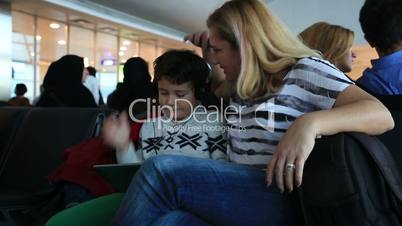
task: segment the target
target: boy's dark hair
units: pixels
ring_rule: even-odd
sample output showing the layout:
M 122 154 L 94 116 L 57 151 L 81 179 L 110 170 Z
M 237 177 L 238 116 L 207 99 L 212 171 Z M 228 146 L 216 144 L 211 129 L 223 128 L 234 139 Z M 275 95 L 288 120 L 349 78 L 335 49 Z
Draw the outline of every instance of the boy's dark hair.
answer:
M 15 94 L 18 96 L 24 95 L 27 91 L 27 88 L 25 84 L 21 83 L 20 83 L 16 85 L 15 90 Z
M 154 63 L 154 82 L 157 82 L 163 78 L 175 84 L 182 84 L 186 82 L 190 82 L 195 90 L 195 96 L 197 100 L 202 100 L 205 95 L 207 88 L 207 78 L 209 73 L 209 69 L 205 60 L 196 54 L 192 51 L 186 50 L 169 50 L 157 58 Z
M 363 31 L 365 35 L 368 42 L 378 48 L 381 52 L 386 52 L 394 49 L 396 45 L 402 44 L 402 0 L 366 0 L 366 1 L 360 11 L 360 15 L 359 20 Z
M 96 73 L 97 71 L 94 67 L 90 66 L 89 65 L 86 69 L 88 70 L 88 74 L 94 77 L 96 77 Z

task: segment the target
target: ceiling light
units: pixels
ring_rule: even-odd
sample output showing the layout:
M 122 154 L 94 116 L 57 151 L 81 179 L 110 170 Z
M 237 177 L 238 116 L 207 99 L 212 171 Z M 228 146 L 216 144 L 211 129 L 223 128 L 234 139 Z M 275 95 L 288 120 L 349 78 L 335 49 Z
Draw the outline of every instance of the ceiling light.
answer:
M 131 42 L 127 40 L 124 40 L 123 43 L 123 45 L 127 45 L 126 46 L 131 44 Z
M 87 20 L 83 19 L 73 19 L 75 20 L 70 20 L 71 22 L 80 24 L 85 25 L 85 24 L 89 24 L 91 23 Z
M 48 26 L 53 29 L 57 29 L 60 28 L 60 25 L 56 23 L 52 23 Z
M 66 41 L 64 40 L 60 40 L 56 42 L 60 45 L 65 45 L 66 43 Z
M 114 28 L 110 27 L 102 27 L 98 29 L 105 32 L 114 32 L 118 31 Z
M 121 51 L 117 54 L 120 56 L 124 56 L 124 52 Z
M 128 33 L 127 35 L 132 38 L 134 39 L 138 38 L 139 34 L 132 32 L 133 33 Z
M 33 57 L 35 56 L 35 53 L 33 52 L 32 51 L 30 55 Z
M 125 63 L 127 60 L 126 59 L 122 59 L 121 62 L 121 63 Z
M 120 51 L 126 51 L 127 49 L 127 47 L 125 46 L 121 46 L 120 49 Z
M 37 41 L 39 41 L 43 38 L 39 35 L 37 35 L 36 38 Z

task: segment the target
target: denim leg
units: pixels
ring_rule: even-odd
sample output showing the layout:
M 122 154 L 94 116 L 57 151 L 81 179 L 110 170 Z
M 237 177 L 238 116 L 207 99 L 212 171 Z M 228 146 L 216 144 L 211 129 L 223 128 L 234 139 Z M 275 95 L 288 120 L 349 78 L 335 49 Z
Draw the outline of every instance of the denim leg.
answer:
M 196 226 L 210 226 L 197 217 L 187 212 L 176 210 L 177 211 L 172 211 L 166 214 L 159 218 L 158 219 L 157 221 L 152 223 L 152 226 L 170 226 L 175 225 Z
M 78 204 L 95 198 L 95 197 L 96 196 L 91 193 L 84 187 L 77 184 L 72 183 L 68 182 L 64 182 L 63 186 L 64 196 L 64 206 L 65 208 L 69 208 Z
M 113 220 L 112 225 L 130 226 L 135 225 L 144 226 L 156 223 L 161 224 L 166 215 L 178 210 L 189 213 L 208 224 L 215 225 L 241 226 L 248 225 L 257 226 L 261 225 L 268 226 L 297 225 L 297 204 L 292 196 L 288 194 L 281 194 L 275 186 L 266 187 L 265 172 L 248 166 L 213 160 L 169 155 L 161 155 L 146 161 L 133 179 L 122 203 Z M 170 224 L 166 221 L 164 225 L 180 226 L 180 224 Z

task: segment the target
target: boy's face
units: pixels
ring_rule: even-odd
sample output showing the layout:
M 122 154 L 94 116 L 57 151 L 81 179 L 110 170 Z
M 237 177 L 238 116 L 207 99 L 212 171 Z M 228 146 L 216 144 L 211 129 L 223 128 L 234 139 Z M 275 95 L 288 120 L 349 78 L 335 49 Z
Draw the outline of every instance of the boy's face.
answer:
M 198 104 L 194 93 L 194 89 L 189 81 L 179 85 L 173 83 L 166 79 L 162 77 L 158 82 L 159 103 L 161 106 L 163 115 L 167 117 L 172 117 L 174 121 L 175 120 L 179 121 L 185 119 L 190 116 L 190 115 L 194 109 Z M 171 107 L 174 111 L 169 111 L 167 107 Z M 171 116 L 171 112 L 173 115 Z

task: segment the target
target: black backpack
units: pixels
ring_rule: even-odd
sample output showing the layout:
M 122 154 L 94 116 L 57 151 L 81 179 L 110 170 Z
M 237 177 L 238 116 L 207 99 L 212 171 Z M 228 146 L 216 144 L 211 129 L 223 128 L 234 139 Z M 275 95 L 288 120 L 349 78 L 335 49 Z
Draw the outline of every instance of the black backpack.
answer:
M 375 137 L 357 133 L 341 133 L 336 135 L 323 138 L 317 141 L 313 151 L 307 160 L 304 170 L 303 183 L 299 191 L 306 226 L 402 226 L 402 180 L 394 161 L 386 147 Z

